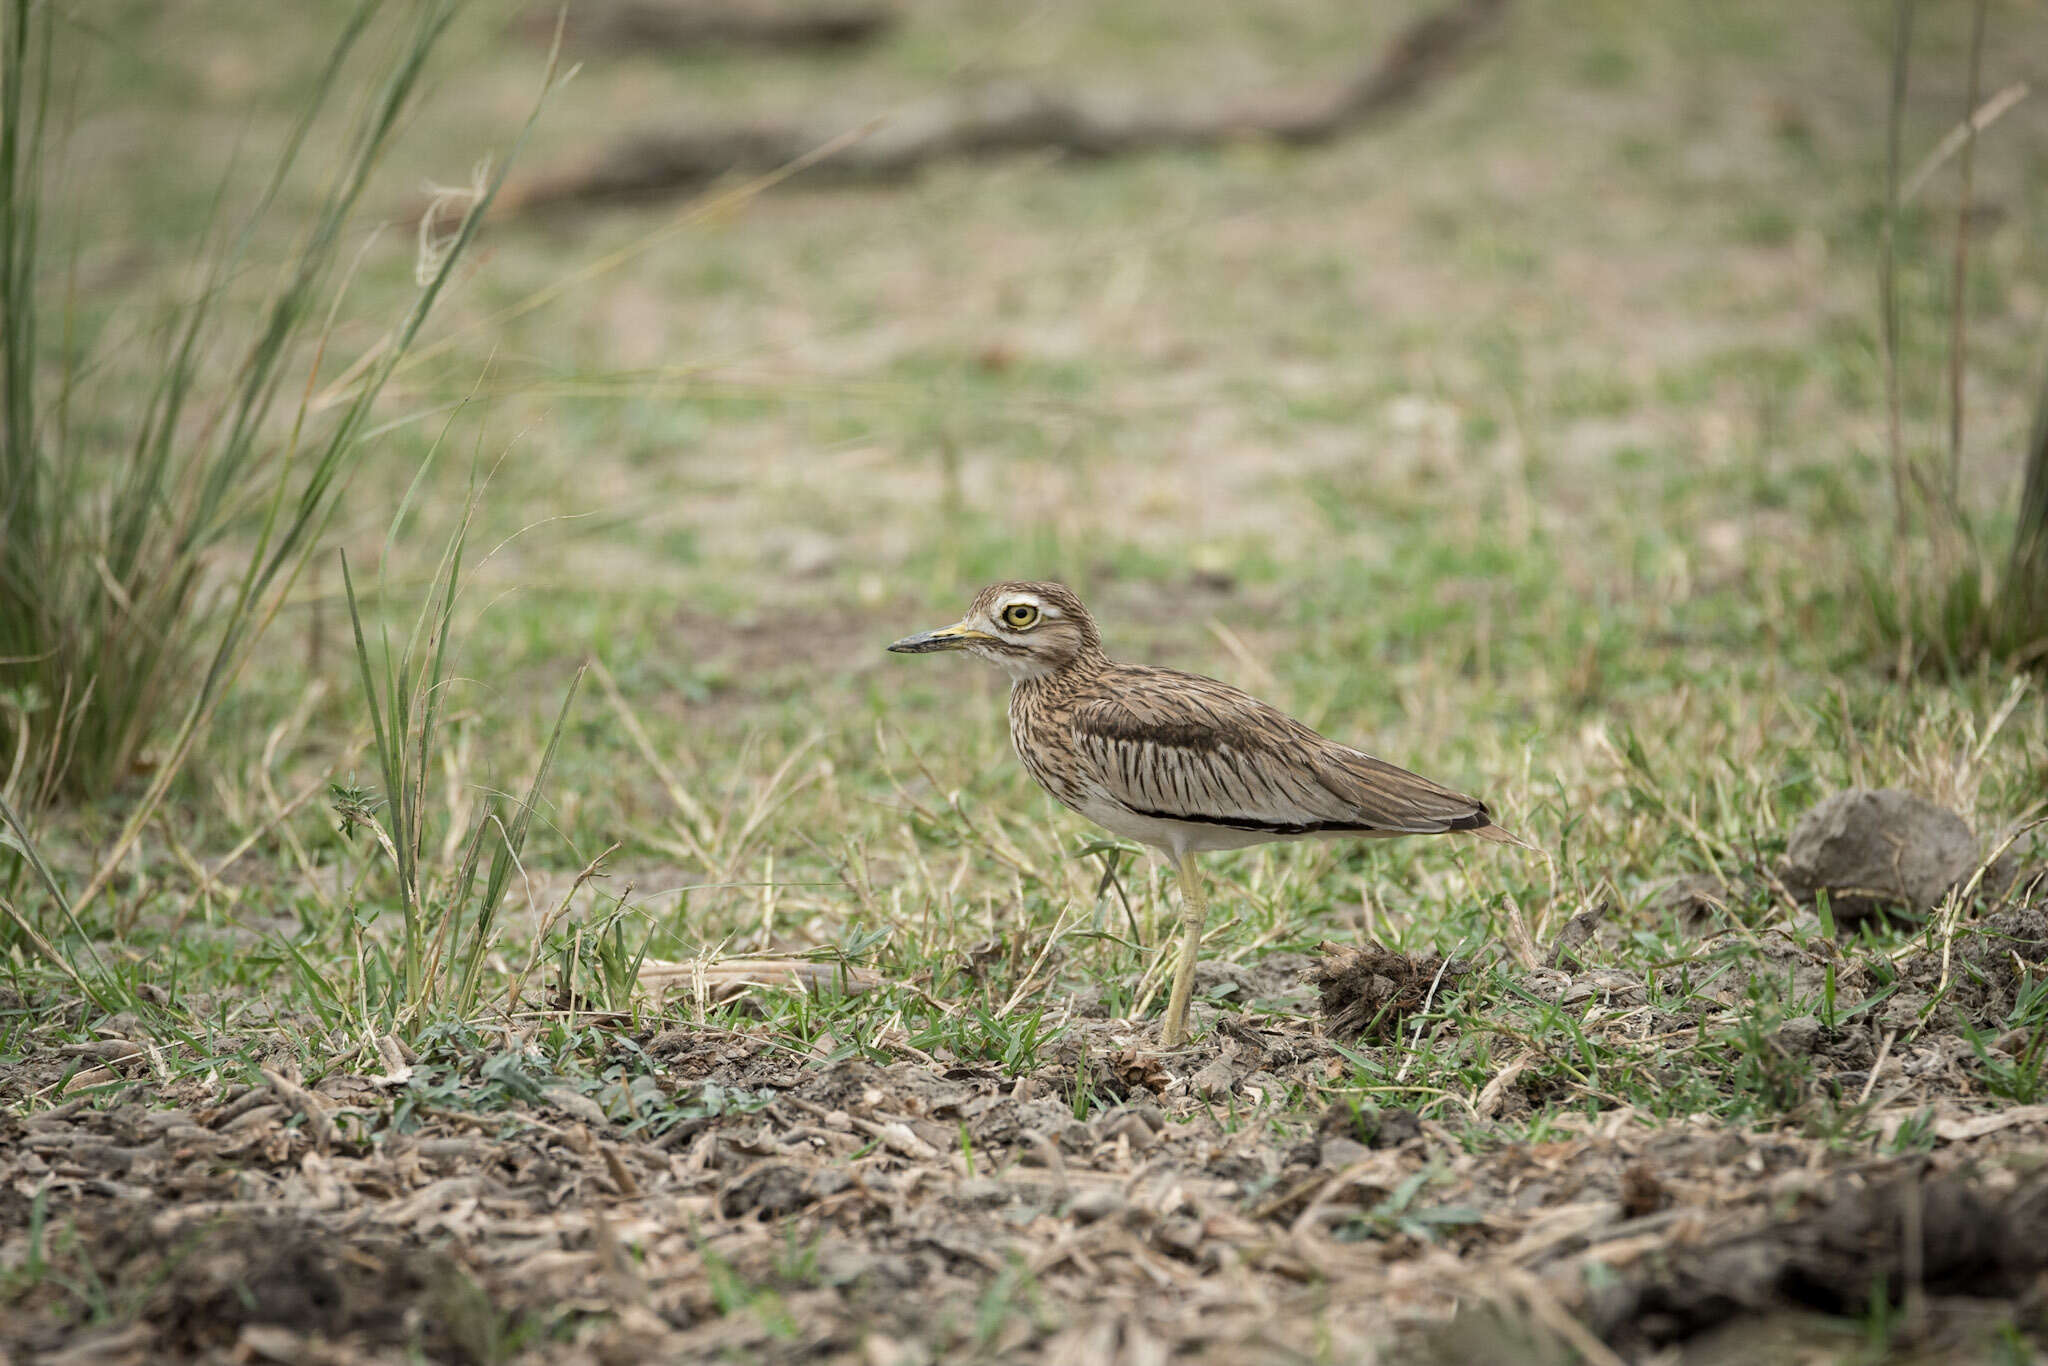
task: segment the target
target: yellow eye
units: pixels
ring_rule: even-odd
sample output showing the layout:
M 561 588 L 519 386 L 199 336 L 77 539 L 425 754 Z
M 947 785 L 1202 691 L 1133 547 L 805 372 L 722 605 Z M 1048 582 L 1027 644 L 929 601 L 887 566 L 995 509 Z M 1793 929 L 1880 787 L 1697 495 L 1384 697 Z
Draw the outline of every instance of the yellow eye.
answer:
M 1027 629 L 1036 624 L 1040 616 L 1040 610 L 1035 605 L 1023 602 L 1016 602 L 1003 609 L 1002 618 L 1005 625 L 1017 630 Z

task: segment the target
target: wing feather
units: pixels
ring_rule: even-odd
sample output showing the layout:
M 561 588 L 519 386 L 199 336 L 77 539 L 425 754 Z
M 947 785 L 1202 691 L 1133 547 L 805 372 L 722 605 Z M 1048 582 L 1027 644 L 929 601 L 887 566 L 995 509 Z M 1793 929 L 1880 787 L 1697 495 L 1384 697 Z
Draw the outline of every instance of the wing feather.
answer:
M 1144 678 L 1077 705 L 1071 716 L 1075 742 L 1102 793 L 1143 815 L 1285 834 L 1336 833 L 1419 834 L 1488 828 L 1492 821 L 1483 803 L 1408 771 L 1322 737 L 1281 712 L 1217 681 L 1165 670 L 1129 669 Z

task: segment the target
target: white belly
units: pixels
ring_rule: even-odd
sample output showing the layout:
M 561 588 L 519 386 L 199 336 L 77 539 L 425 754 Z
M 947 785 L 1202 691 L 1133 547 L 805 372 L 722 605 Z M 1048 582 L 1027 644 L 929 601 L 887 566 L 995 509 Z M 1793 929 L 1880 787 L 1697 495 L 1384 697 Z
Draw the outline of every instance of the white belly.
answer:
M 1074 806 L 1077 811 L 1113 834 L 1172 853 L 1236 849 L 1264 843 L 1303 838 L 1199 822 L 1192 822 L 1135 814 L 1109 798 L 1092 795 Z

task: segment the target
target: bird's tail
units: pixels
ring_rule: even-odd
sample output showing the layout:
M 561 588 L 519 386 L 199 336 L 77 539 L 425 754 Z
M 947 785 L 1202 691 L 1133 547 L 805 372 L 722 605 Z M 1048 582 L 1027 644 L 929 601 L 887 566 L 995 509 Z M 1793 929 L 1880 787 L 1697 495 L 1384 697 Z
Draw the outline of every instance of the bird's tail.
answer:
M 1499 825 L 1489 822 L 1485 824 L 1471 827 L 1466 832 L 1486 841 L 1509 845 L 1533 852 L 1541 852 L 1537 847 L 1523 840 Z

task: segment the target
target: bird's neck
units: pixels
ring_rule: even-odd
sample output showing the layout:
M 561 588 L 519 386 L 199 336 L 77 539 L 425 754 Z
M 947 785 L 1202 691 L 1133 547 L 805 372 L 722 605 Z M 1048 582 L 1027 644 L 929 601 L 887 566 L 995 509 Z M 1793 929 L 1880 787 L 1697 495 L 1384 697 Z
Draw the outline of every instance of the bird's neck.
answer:
M 1055 694 L 1074 691 L 1098 677 L 1110 667 L 1110 661 L 1099 649 L 1087 648 L 1065 661 L 1034 667 L 1039 661 L 1023 660 L 1008 665 L 1013 685 L 1013 692 L 1044 691 Z

